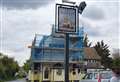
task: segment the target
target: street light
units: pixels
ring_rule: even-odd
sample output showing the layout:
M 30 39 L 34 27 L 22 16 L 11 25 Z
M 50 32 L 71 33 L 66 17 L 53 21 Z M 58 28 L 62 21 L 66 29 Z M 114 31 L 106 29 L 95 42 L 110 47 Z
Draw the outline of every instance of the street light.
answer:
M 85 9 L 86 5 L 85 1 L 84 1 L 80 3 L 78 7 L 78 13 L 82 14 L 83 10 Z
M 56 17 L 61 15 L 59 15 L 59 10 L 58 11 L 57 9 L 61 9 L 59 8 L 61 7 L 62 8 L 61 6 L 63 6 L 63 8 L 67 9 L 71 10 L 70 9 L 76 10 L 75 11 L 75 17 L 80 18 L 78 16 L 80 15 L 78 13 L 82 14 L 82 13 L 86 6 L 86 3 L 84 1 L 79 4 L 81 5 L 78 6 L 74 4 L 77 2 L 74 2 L 66 0 L 62 0 L 63 3 L 73 4 L 71 5 L 58 4 L 56 5 L 61 5 L 59 6 L 56 6 L 56 13 L 57 14 L 55 18 L 58 20 L 59 20 L 59 19 L 59 17 Z M 63 29 L 65 34 L 65 61 L 63 62 L 65 62 L 64 66 L 65 70 L 65 79 L 64 77 L 65 81 L 65 82 L 69 82 L 69 33 L 66 32 L 68 31 Z M 77 21 L 75 18 L 75 24 L 77 24 L 76 21 L 78 22 L 79 20 L 78 18 Z M 56 23 L 58 26 L 59 29 L 59 21 L 58 22 L 58 24 L 56 21 Z M 67 14 L 70 12 L 66 11 L 68 12 L 63 14 Z M 57 30 L 60 32 L 60 29 Z M 67 15 L 70 16 L 72 15 Z M 69 17 L 72 18 L 74 17 Z M 61 18 L 63 18 L 62 16 Z

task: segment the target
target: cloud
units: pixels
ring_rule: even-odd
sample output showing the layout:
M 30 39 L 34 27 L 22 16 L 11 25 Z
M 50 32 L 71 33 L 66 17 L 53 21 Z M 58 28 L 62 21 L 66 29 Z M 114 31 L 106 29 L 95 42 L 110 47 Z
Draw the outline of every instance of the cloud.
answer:
M 100 8 L 92 6 L 90 7 L 86 7 L 85 11 L 83 12 L 86 12 L 82 15 L 85 17 L 93 20 L 100 20 L 104 19 L 105 15 L 104 11 Z
M 120 6 L 119 7 L 120 2 L 117 0 L 98 0 L 100 1 L 96 0 L 88 0 L 90 1 L 86 0 L 87 5 L 82 15 L 83 17 L 93 20 L 97 21 L 102 20 L 109 18 L 110 18 L 110 16 L 114 18 L 114 17 L 118 17 L 119 10 Z
M 2 6 L 8 9 L 30 9 L 28 8 L 35 9 L 41 7 L 48 4 L 52 2 L 54 2 L 54 0 L 1 0 L 2 4 Z
M 99 2 L 95 1 L 97 2 L 90 2 L 90 4 L 88 3 L 86 8 L 82 15 L 82 18 L 81 16 L 80 21 L 81 19 L 80 24 L 81 22 L 84 27 L 84 32 L 88 34 L 90 41 L 94 43 L 93 44 L 97 42 L 98 41 L 104 40 L 110 47 L 109 47 L 111 51 L 114 48 L 120 48 L 120 37 L 119 39 L 120 34 L 119 23 L 120 25 L 119 16 L 120 18 L 119 13 L 120 6 L 118 5 L 120 2 L 116 1 L 103 1 Z
M 8 54 L 9 55 L 13 57 L 18 61 L 20 65 L 23 65 L 23 62 L 30 57 L 30 49 L 27 48 L 28 45 L 31 45 L 31 43 L 35 35 L 35 34 L 39 34 L 46 35 L 50 34 L 51 30 L 51 24 L 55 23 L 54 22 L 54 4 L 48 4 L 47 6 L 38 8 L 36 9 L 23 9 L 25 10 L 17 9 L 18 10 L 14 9 L 10 10 L 6 9 L 3 9 L 2 13 L 2 17 L 0 17 L 1 21 L 1 27 L 0 27 L 2 30 L 2 36 L 0 36 L 0 38 L 2 42 L 2 44 L 0 44 L 2 47 L 1 51 Z M 48 15 L 48 10 L 51 11 Z
M 21 65 L 22 65 L 24 61 L 30 57 L 30 49 L 27 48 L 28 45 L 31 44 L 32 41 L 36 33 L 39 34 L 50 34 L 51 30 L 51 24 L 54 24 L 55 8 L 55 4 L 51 2 L 53 0 L 44 0 L 49 2 L 47 2 L 44 3 L 44 1 L 42 3 L 42 0 L 38 0 L 40 1 L 36 7 L 35 3 L 36 4 L 33 0 L 29 0 L 27 3 L 28 0 L 23 0 L 26 1 L 24 6 L 22 3 L 24 2 L 18 2 L 21 0 L 10 0 L 9 2 L 11 3 L 5 3 L 5 1 L 7 1 L 9 0 L 4 0 L 4 8 L 5 7 L 7 7 L 2 10 L 2 15 L 0 15 L 0 23 L 2 24 L 0 28 L 2 29 L 2 36 L 0 36 L 2 43 L 0 46 L 2 46 L 2 52 L 9 53 L 7 54 L 15 58 L 19 63 Z M 109 44 L 111 48 L 120 48 L 118 45 L 120 45 L 119 40 L 119 23 L 118 6 L 116 2 L 115 3 L 111 2 L 108 1 L 108 3 L 104 2 L 105 1 L 100 2 L 96 2 L 98 1 L 94 2 L 87 3 L 87 6 L 80 19 L 80 25 L 81 23 L 83 27 L 84 25 L 84 32 L 88 34 L 90 41 L 94 42 L 104 40 L 105 42 L 105 43 Z M 10 9 L 5 9 L 7 8 L 12 8 Z M 13 2 L 15 1 L 15 5 Z M 32 2 L 33 1 L 33 3 L 29 3 Z M 93 14 L 94 11 L 94 16 Z M 87 1 L 89 0 L 85 0 Z

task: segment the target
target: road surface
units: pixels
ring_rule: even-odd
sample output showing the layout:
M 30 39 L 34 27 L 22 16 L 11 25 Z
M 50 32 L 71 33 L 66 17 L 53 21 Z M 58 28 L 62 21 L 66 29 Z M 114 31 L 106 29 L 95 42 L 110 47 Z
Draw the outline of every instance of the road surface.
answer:
M 6 82 L 26 82 L 26 80 L 24 79 L 17 79 L 19 80 L 9 81 Z

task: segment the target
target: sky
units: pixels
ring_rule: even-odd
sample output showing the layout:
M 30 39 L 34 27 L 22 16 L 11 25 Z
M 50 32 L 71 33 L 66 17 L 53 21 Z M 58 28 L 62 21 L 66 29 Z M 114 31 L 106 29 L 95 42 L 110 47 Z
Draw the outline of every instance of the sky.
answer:
M 10 57 L 12 57 L 20 63 L 18 64 L 22 66 L 25 61 L 30 58 L 30 50 L 27 45 L 31 45 L 31 43 L 36 33 L 37 34 L 42 34 L 49 35 L 51 31 L 52 24 L 54 24 L 55 20 L 55 3 L 61 3 L 61 0 L 15 0 L 0 0 L 0 52 L 7 54 Z M 79 23 L 84 27 L 84 31 L 87 35 L 88 34 L 89 39 L 93 44 L 93 45 L 98 41 L 104 40 L 105 43 L 108 44 L 111 51 L 112 53 L 112 49 L 116 48 L 120 48 L 120 19 L 119 13 L 120 15 L 120 0 L 84 0 L 87 4 L 87 6 L 83 12 L 82 16 L 81 14 L 79 20 Z M 76 4 L 78 4 L 83 0 L 71 0 L 76 2 Z

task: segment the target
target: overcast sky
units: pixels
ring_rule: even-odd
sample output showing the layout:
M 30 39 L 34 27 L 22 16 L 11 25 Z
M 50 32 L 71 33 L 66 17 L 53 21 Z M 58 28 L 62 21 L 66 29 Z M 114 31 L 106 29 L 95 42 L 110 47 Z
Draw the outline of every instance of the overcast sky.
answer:
M 0 0 L 0 52 L 6 53 L 7 54 L 11 57 L 13 57 L 18 61 L 20 65 L 24 65 L 23 64 L 27 58 L 28 60 L 30 56 L 30 49 L 27 48 L 28 45 L 30 45 L 36 33 L 41 34 L 50 34 L 51 30 L 51 24 L 54 24 L 55 14 L 55 2 L 59 2 L 62 0 L 56 0 L 58 1 L 52 0 Z M 98 41 L 104 40 L 110 47 L 108 47 L 112 50 L 114 48 L 120 48 L 120 25 L 119 27 L 120 21 L 119 22 L 120 16 L 119 18 L 120 10 L 120 1 L 118 0 L 83 0 L 87 2 L 87 6 L 84 11 L 80 18 L 80 23 L 85 29 L 84 28 L 85 33 L 87 33 L 91 42 L 93 42 L 93 44 Z M 76 4 L 80 3 L 81 0 L 72 0 L 79 2 Z

